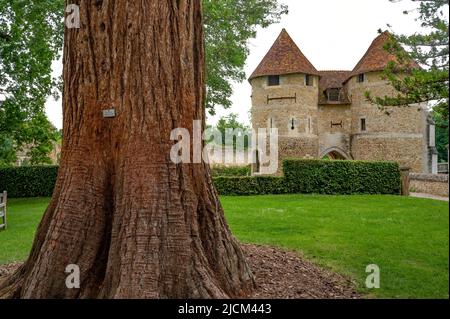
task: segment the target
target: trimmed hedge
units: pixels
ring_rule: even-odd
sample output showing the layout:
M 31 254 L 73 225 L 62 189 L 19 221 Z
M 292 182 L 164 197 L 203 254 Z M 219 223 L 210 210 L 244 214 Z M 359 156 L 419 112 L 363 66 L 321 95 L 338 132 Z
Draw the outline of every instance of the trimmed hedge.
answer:
M 401 177 L 399 164 L 395 162 L 342 161 L 306 160 L 292 159 L 283 161 L 283 167 L 286 185 L 290 193 L 301 193 L 308 194 L 312 193 L 321 194 L 400 194 L 401 188 Z
M 6 190 L 8 193 L 8 197 L 12 198 L 35 197 L 48 197 L 52 196 L 57 176 L 58 166 L 24 166 L 22 167 L 12 167 L 0 168 L 0 191 Z
M 218 177 L 214 178 L 214 183 L 217 190 L 220 195 L 236 196 L 251 195 L 285 194 L 287 191 L 284 178 L 280 177 L 258 176 L 252 177 Z
M 222 166 L 216 165 L 212 167 L 212 176 L 215 177 L 234 177 L 251 176 L 251 166 Z
M 296 193 L 311 194 L 400 194 L 401 186 L 400 165 L 394 162 L 335 161 L 290 159 L 283 161 L 284 177 L 256 176 L 245 176 L 250 174 L 250 167 L 213 167 L 214 183 L 220 195 L 258 195 Z M 16 167 L 0 168 L 0 191 L 7 190 L 10 198 L 30 197 L 48 197 L 52 195 L 57 176 L 58 166 L 29 166 L 27 167 Z

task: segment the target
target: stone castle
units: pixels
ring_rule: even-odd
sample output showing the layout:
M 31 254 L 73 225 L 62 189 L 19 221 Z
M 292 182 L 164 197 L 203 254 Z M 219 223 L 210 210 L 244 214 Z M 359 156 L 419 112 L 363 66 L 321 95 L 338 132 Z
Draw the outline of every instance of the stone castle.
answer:
M 426 109 L 426 105 L 419 105 L 412 107 L 391 107 L 383 110 L 367 100 L 365 92 L 370 91 L 373 96 L 383 96 L 394 94 L 395 90 L 382 78 L 383 71 L 389 62 L 397 59 L 383 48 L 390 35 L 386 32 L 380 34 L 373 42 L 366 53 L 352 71 L 318 71 L 304 55 L 284 28 L 272 47 L 249 79 L 252 87 L 252 124 L 254 129 L 265 128 L 277 128 L 279 132 L 279 150 L 280 166 L 284 158 L 292 158 L 364 160 L 384 160 L 397 161 L 403 166 L 410 167 L 413 172 L 428 173 L 437 173 L 437 153 L 435 145 L 435 127 Z M 259 165 L 254 165 L 254 172 L 258 174 Z M 413 67 L 419 67 L 415 62 Z

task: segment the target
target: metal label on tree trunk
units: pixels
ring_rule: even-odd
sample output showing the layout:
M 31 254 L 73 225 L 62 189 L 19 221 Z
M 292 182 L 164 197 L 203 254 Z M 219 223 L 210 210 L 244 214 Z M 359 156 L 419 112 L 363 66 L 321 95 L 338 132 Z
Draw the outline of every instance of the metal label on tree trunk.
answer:
M 103 110 L 103 117 L 106 118 L 114 118 L 116 115 L 115 109 L 105 109 L 107 110 Z

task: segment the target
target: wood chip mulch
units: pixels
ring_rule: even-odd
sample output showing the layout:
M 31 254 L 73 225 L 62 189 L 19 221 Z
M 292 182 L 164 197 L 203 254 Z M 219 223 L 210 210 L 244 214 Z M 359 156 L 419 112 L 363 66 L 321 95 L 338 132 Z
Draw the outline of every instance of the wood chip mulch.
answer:
M 259 299 L 356 299 L 361 297 L 355 290 L 355 285 L 349 279 L 319 267 L 301 258 L 295 253 L 265 246 L 247 245 L 243 245 L 243 249 L 252 270 L 256 279 L 257 289 L 252 298 Z M 20 267 L 21 263 L 11 263 L 13 264 L 0 265 L 0 281 Z
M 259 299 L 358 299 L 362 297 L 355 290 L 355 284 L 349 279 L 329 271 L 323 269 L 299 257 L 296 253 L 265 246 L 247 245 L 242 245 L 243 249 L 252 270 L 256 278 L 257 290 L 253 297 Z

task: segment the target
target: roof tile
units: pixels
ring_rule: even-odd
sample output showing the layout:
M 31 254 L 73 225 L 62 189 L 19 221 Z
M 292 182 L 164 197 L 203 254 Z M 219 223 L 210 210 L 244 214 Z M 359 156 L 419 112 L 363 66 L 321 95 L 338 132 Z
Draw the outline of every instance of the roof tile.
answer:
M 319 105 L 328 104 L 349 104 L 350 102 L 347 92 L 346 88 L 344 86 L 344 81 L 348 78 L 352 71 L 335 70 L 331 71 L 319 71 L 320 76 L 319 87 Z M 336 88 L 341 89 L 340 101 L 336 102 L 329 102 L 326 93 L 327 89 L 331 89 Z
M 298 47 L 285 29 L 284 28 L 271 48 L 262 61 L 250 77 L 250 80 L 257 77 L 273 75 L 281 75 L 299 73 L 318 75 L 318 71 L 304 55 Z
M 391 61 L 398 62 L 397 57 L 393 54 L 389 53 L 385 48 L 385 44 L 393 37 L 387 30 L 375 38 L 370 46 L 367 51 L 355 67 L 351 73 L 348 78 L 350 78 L 356 75 L 364 73 L 376 71 L 380 71 L 384 70 Z M 420 66 L 413 60 L 408 67 L 415 68 L 420 68 Z

